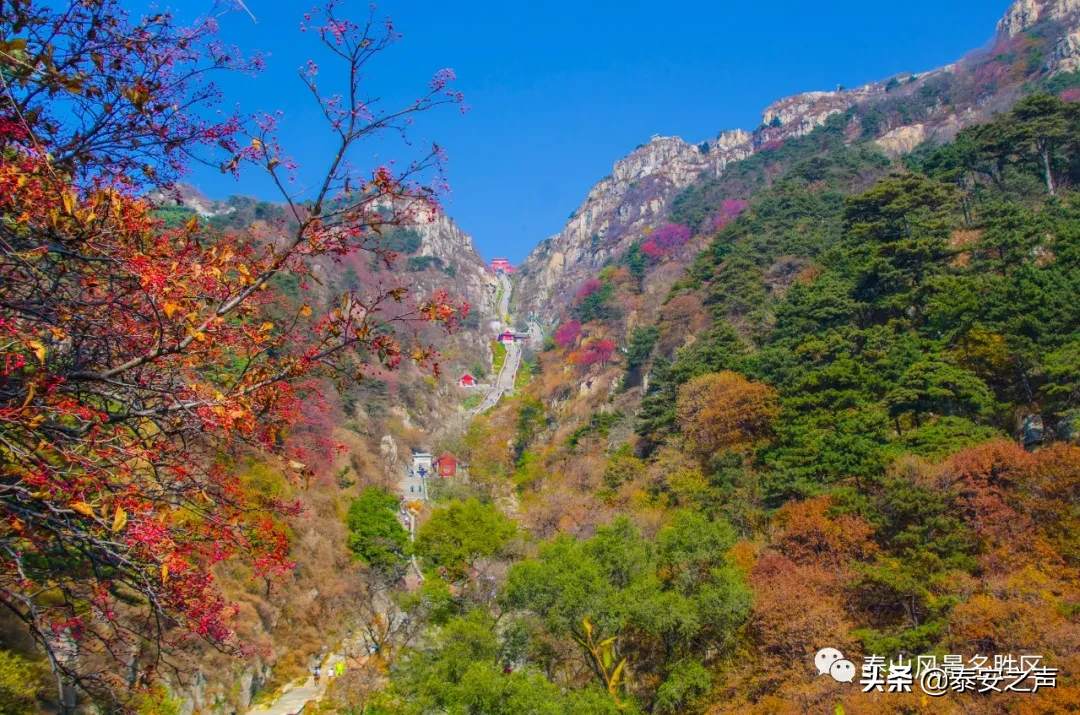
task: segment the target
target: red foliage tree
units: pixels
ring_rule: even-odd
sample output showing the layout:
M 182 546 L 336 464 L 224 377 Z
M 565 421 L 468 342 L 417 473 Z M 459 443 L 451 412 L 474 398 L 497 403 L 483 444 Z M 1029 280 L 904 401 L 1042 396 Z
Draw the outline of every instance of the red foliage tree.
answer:
M 654 260 L 659 260 L 674 250 L 686 244 L 692 236 L 692 232 L 688 227 L 678 224 L 669 224 L 662 226 L 651 233 L 648 239 L 640 246 L 640 251 Z
M 345 160 L 360 141 L 387 130 L 405 132 L 413 115 L 444 103 L 462 104 L 447 70 L 438 74 L 417 101 L 393 112 L 362 103 L 362 66 L 397 40 L 389 21 L 354 24 L 327 7 L 323 24 L 310 27 L 345 65 L 345 98 L 324 96 L 314 83 L 314 69 L 301 72 L 337 138 L 330 169 L 303 207 L 288 187 L 291 163 L 275 141 L 273 117 L 262 116 L 246 129 L 235 116 L 208 122 L 196 113 L 219 95 L 205 77 L 214 69 L 258 69 L 215 41 L 212 19 L 184 29 L 164 14 L 132 24 L 113 0 L 87 0 L 57 9 L 25 2 L 0 4 L 0 35 L 8 47 L 0 56 L 0 334 L 0 602 L 23 622 L 45 651 L 59 679 L 121 701 L 132 684 L 149 684 L 194 638 L 234 650 L 229 607 L 216 590 L 210 567 L 228 558 L 244 558 L 257 576 L 271 577 L 288 569 L 289 540 L 282 520 L 298 508 L 232 473 L 229 456 L 248 445 L 277 455 L 288 478 L 303 480 L 308 470 L 282 436 L 300 418 L 302 401 L 319 375 L 362 375 L 373 362 L 392 369 L 405 357 L 425 364 L 434 352 L 414 337 L 421 321 L 451 327 L 467 310 L 440 294 L 411 305 L 407 285 L 370 285 L 341 296 L 324 316 L 304 305 L 286 319 L 268 320 L 263 308 L 276 300 L 270 280 L 284 272 L 306 275 L 313 257 L 366 251 L 387 262 L 392 254 L 378 243 L 382 229 L 434 216 L 441 152 L 435 146 L 399 174 L 383 166 L 364 176 Z M 183 172 L 185 161 L 210 144 L 228 150 L 223 172 L 254 162 L 278 184 L 297 222 L 259 240 L 210 233 L 194 218 L 179 230 L 164 230 L 136 192 Z
M 584 299 L 600 290 L 603 286 L 602 281 L 598 278 L 590 278 L 583 282 L 577 289 L 575 294 L 577 299 L 580 300 Z
M 561 349 L 565 349 L 574 345 L 580 335 L 581 329 L 581 323 L 575 319 L 564 324 L 557 329 L 554 335 L 555 344 Z
M 571 361 L 577 364 L 587 366 L 596 364 L 605 365 L 611 358 L 615 351 L 616 346 L 611 340 L 594 340 L 584 345 L 582 349 L 574 353 L 571 357 Z
M 660 248 L 656 241 L 650 238 L 640 246 L 640 252 L 654 260 L 660 260 L 667 254 L 664 250 Z
M 712 221 L 714 229 L 718 231 L 740 215 L 744 211 L 749 207 L 749 202 L 739 199 L 726 199 L 722 204 L 720 212 L 714 215 Z
M 652 233 L 652 239 L 661 250 L 665 252 L 669 252 L 688 243 L 692 236 L 692 230 L 688 227 L 683 225 L 670 223 L 662 226 Z

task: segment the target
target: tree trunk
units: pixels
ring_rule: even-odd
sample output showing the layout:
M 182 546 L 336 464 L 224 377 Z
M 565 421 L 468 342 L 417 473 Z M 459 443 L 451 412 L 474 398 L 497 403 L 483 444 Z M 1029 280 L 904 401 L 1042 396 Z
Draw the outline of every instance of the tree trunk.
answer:
M 1048 144 L 1043 144 L 1042 149 L 1042 155 L 1044 166 L 1046 184 L 1050 195 L 1055 197 L 1055 189 L 1049 161 L 1049 148 Z

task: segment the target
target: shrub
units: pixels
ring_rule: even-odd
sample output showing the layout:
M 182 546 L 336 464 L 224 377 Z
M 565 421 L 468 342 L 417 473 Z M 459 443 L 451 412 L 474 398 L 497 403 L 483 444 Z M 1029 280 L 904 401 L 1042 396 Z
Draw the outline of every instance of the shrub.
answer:
M 356 559 L 379 571 L 390 573 L 398 569 L 405 560 L 408 549 L 408 541 L 405 531 L 397 519 L 398 499 L 391 494 L 375 487 L 368 487 L 349 507 L 347 522 L 349 530 L 348 547 Z
M 581 332 L 581 323 L 575 319 L 564 324 L 557 329 L 554 336 L 554 342 L 557 347 L 564 349 L 571 347 L 575 344 Z
M 407 270 L 410 272 L 420 272 L 432 268 L 443 268 L 443 263 L 442 259 L 436 256 L 410 256 L 407 261 Z

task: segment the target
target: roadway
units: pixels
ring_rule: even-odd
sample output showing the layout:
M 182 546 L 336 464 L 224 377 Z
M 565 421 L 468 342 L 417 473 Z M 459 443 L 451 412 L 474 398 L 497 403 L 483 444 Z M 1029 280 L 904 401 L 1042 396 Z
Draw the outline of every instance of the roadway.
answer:
M 469 411 L 473 414 L 480 414 L 495 406 L 502 396 L 513 392 L 517 375 L 521 362 L 521 346 L 516 343 L 506 344 L 507 353 L 503 365 L 494 383 L 482 402 L 475 408 Z M 504 274 L 499 276 L 502 291 L 498 306 L 500 324 L 503 330 L 512 329 L 509 314 L 509 308 L 513 290 L 513 286 L 508 276 Z M 542 334 L 539 330 L 539 326 L 534 323 L 528 327 L 531 335 L 530 339 L 538 342 L 542 340 Z M 536 334 L 532 335 L 535 328 Z

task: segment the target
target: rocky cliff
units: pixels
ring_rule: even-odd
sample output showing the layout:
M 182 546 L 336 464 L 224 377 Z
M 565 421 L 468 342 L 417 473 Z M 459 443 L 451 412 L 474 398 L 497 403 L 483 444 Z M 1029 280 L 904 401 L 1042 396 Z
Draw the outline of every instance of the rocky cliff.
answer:
M 550 320 L 549 300 L 554 291 L 598 269 L 608 259 L 622 252 L 643 229 L 659 221 L 666 213 L 670 199 L 704 172 L 719 174 L 727 165 L 752 154 L 751 136 L 744 131 L 722 133 L 712 147 L 688 144 L 678 137 L 654 137 L 625 158 L 615 163 L 612 174 L 597 183 L 560 233 L 542 242 L 527 258 L 519 283 L 519 311 L 526 314 L 535 312 Z
M 998 24 L 998 33 L 1000 37 L 1012 38 L 1025 32 L 1042 23 L 1059 23 L 1066 28 L 1048 56 L 1048 65 L 1051 70 L 1075 71 L 1080 65 L 1080 0 L 1015 0 Z
M 498 282 L 495 276 L 487 268 L 484 260 L 474 246 L 471 236 L 460 229 L 452 218 L 441 212 L 432 218 L 427 215 L 419 216 L 417 225 L 411 228 L 421 236 L 421 245 L 416 255 L 436 257 L 444 264 L 443 275 L 452 272 L 451 281 L 439 280 L 437 285 L 431 281 L 418 281 L 418 288 L 424 288 L 426 283 L 432 283 L 432 287 L 443 287 L 469 301 L 472 311 L 486 319 L 497 318 L 496 294 Z
M 695 182 L 723 174 L 732 164 L 763 150 L 776 149 L 790 139 L 806 135 L 838 113 L 848 115 L 848 140 L 870 138 L 889 157 L 899 157 L 926 141 L 944 142 L 969 124 L 986 120 L 1018 99 L 1023 83 L 1080 67 L 1080 0 L 1016 0 L 999 23 L 993 50 L 973 53 L 958 63 L 922 73 L 903 73 L 857 88 L 807 92 L 778 100 L 763 111 L 761 125 L 752 131 L 726 131 L 706 142 L 690 144 L 677 137 L 656 136 L 614 165 L 613 173 L 596 184 L 560 232 L 542 241 L 525 260 L 519 279 L 518 300 L 521 311 L 539 315 L 545 322 L 554 322 L 575 286 L 641 238 L 646 229 L 663 223 L 678 192 Z M 1041 61 L 1041 67 L 1023 67 L 1023 62 Z M 1038 25 L 1040 33 L 1028 33 Z

